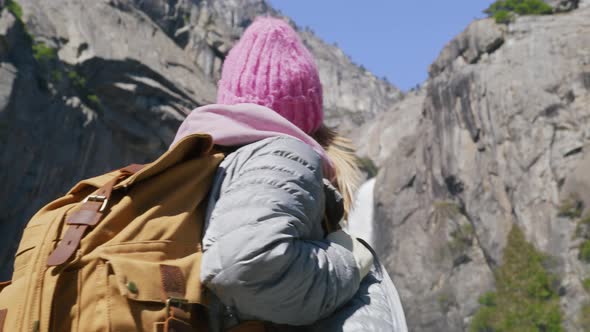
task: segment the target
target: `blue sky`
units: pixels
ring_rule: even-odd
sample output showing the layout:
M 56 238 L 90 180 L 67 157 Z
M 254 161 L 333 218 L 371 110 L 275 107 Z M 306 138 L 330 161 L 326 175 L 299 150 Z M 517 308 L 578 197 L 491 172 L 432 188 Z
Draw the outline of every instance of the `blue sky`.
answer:
M 430 0 L 417 1 L 381 0 L 268 0 L 272 6 L 291 18 L 301 27 L 309 27 L 321 38 L 329 43 L 335 43 L 358 64 L 362 65 L 379 77 L 385 77 L 396 86 L 405 91 L 426 80 L 428 67 L 438 55 L 444 45 L 466 28 L 472 20 L 486 16 L 481 12 L 493 2 L 492 0 L 460 0 L 452 1 Z

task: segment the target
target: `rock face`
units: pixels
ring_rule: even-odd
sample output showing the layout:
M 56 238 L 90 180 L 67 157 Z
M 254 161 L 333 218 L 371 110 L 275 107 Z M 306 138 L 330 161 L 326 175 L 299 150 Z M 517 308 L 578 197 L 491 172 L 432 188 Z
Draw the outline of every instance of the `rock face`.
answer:
M 304 31 L 302 35 L 304 42 L 314 55 L 319 67 L 321 80 L 324 87 L 325 121 L 329 126 L 338 127 L 339 131 L 349 136 L 356 137 L 359 132 L 358 128 L 364 124 L 372 122 L 376 116 L 390 110 L 393 105 L 402 98 L 402 93 L 392 85 L 376 77 L 364 69 L 353 64 L 349 58 L 339 49 L 332 45 L 328 45 L 313 35 L 310 31 Z
M 408 155 L 414 152 L 416 139 L 419 139 L 417 130 L 422 114 L 422 107 L 424 103 L 426 92 L 425 85 L 420 90 L 408 92 L 403 99 L 396 103 L 386 112 L 380 114 L 372 121 L 366 123 L 358 130 L 353 133 L 352 137 L 358 144 L 357 154 L 364 157 L 369 157 L 375 164 L 376 168 L 383 168 L 388 167 L 387 159 L 393 154 L 398 155 Z
M 572 194 L 588 208 L 590 184 L 588 178 L 590 129 L 590 8 L 581 5 L 578 10 L 550 16 L 521 17 L 508 26 L 498 26 L 490 19 L 476 21 L 446 46 L 430 69 L 430 76 L 422 91 L 423 101 L 406 101 L 405 116 L 399 111 L 380 115 L 394 122 L 382 130 L 366 153 L 373 156 L 381 166 L 376 185 L 376 242 L 404 302 L 410 331 L 462 331 L 468 328 L 470 319 L 478 307 L 478 297 L 494 287 L 493 271 L 501 262 L 507 235 L 513 224 L 519 225 L 537 248 L 555 258 L 551 269 L 558 277 L 565 329 L 579 332 L 578 317 L 582 304 L 590 300 L 590 296 L 582 287 L 581 281 L 590 277 L 590 265 L 577 258 L 582 237 L 577 231 L 580 217 L 562 217 L 559 212 Z M 408 123 L 416 124 L 414 133 L 408 133 Z
M 58 0 L 54 1 L 16 0 L 22 9 L 22 17 L 17 17 L 4 8 L 0 11 L 0 164 L 1 172 L 0 205 L 0 280 L 8 279 L 11 273 L 13 257 L 22 228 L 35 211 L 54 198 L 61 195 L 80 179 L 90 177 L 130 163 L 143 163 L 153 160 L 168 148 L 178 126 L 192 108 L 214 102 L 222 61 L 243 30 L 258 15 L 279 15 L 262 0 L 171 1 L 157 0 Z M 301 36 L 317 57 L 325 90 L 326 119 L 332 124 L 341 123 L 344 131 L 349 132 L 375 117 L 402 97 L 399 90 L 353 64 L 340 50 L 321 41 L 309 31 L 301 31 Z
M 548 1 L 544 1 L 553 7 L 555 12 L 565 12 L 573 10 L 577 8 L 578 8 L 580 0 L 546 0 Z

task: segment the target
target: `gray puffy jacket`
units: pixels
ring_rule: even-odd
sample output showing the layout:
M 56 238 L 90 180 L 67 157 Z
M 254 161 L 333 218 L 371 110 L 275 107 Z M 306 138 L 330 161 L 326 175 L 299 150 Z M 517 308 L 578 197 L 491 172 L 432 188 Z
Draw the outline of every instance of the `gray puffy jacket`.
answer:
M 213 331 L 219 331 L 245 320 L 263 320 L 281 324 L 295 325 L 309 331 L 407 331 L 396 288 L 375 258 L 374 268 L 361 282 L 355 260 L 350 251 L 325 239 L 321 223 L 324 212 L 325 201 L 320 156 L 300 140 L 284 136 L 270 138 L 246 145 L 228 155 L 219 168 L 214 180 L 208 207 L 203 244 L 204 253 L 202 262 L 201 279 L 214 295 L 210 309 Z

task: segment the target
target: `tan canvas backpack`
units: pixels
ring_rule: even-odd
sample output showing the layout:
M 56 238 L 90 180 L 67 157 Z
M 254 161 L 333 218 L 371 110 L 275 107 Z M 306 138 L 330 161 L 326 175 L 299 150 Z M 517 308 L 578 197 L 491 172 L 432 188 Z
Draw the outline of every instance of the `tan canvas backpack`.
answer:
M 132 331 L 203 331 L 207 329 L 206 314 L 202 306 L 207 303 L 200 283 L 201 237 L 206 199 L 215 170 L 223 158 L 223 154 L 213 152 L 211 136 L 198 134 L 186 137 L 156 161 L 143 167 L 132 166 L 80 182 L 63 197 L 48 204 L 31 219 L 24 231 L 16 256 L 12 281 L 0 285 L 0 331 Z

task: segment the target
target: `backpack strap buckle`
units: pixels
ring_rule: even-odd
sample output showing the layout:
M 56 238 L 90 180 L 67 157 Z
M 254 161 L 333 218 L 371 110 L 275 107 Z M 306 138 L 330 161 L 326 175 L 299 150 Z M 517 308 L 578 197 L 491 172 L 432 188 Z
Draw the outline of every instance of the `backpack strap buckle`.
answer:
M 188 332 L 195 331 L 191 323 L 191 307 L 186 299 L 171 297 L 166 300 L 166 315 L 167 317 L 163 323 L 163 332 Z
M 192 322 L 192 311 L 193 307 L 185 297 L 186 285 L 186 280 L 180 268 L 172 265 L 160 264 L 160 273 L 162 289 L 162 299 L 165 300 L 165 310 L 167 318 L 164 323 L 164 327 L 163 331 L 167 332 L 178 331 L 176 332 L 193 331 Z
M 165 308 L 167 316 L 173 316 L 173 313 L 170 311 L 174 309 L 172 308 L 177 308 L 185 312 L 190 312 L 191 309 L 188 300 L 179 298 L 170 297 L 166 300 L 165 307 Z
M 87 229 L 99 223 L 103 216 L 103 213 L 108 203 L 109 198 L 116 183 L 130 176 L 141 169 L 142 165 L 131 165 L 131 166 L 121 169 L 119 174 L 100 188 L 94 193 L 86 197 L 80 204 L 77 210 L 66 218 L 66 223 L 69 227 L 67 228 L 63 238 L 49 256 L 47 260 L 47 266 L 58 266 L 70 259 L 79 246 L 82 239 Z
M 98 211 L 99 212 L 103 212 L 106 207 L 108 203 L 108 199 L 107 196 L 93 194 L 88 196 L 81 202 L 84 203 L 89 201 L 94 202 L 102 202 L 102 204 Z

